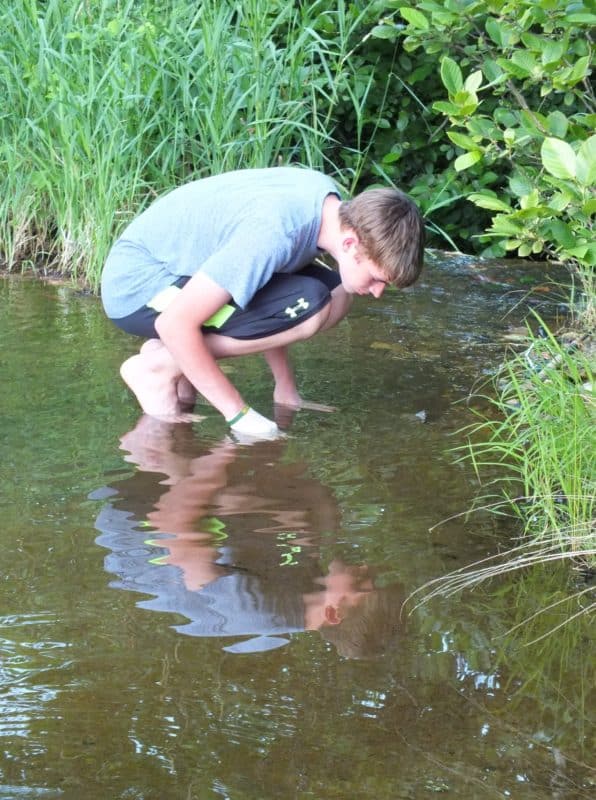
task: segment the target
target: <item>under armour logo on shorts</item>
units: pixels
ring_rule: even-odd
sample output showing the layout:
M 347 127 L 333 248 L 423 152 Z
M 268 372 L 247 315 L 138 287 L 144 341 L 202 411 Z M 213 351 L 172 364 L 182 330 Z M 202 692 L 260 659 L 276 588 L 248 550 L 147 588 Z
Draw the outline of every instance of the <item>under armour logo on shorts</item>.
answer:
M 291 319 L 295 319 L 299 314 L 299 312 L 304 311 L 308 309 L 310 304 L 302 297 L 297 300 L 296 305 L 286 307 L 285 312 Z

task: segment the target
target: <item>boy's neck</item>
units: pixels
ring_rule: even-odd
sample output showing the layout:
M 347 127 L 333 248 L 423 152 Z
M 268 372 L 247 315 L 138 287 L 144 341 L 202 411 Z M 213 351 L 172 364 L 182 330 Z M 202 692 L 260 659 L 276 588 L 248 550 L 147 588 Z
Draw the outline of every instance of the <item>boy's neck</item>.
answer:
M 341 203 L 340 199 L 334 194 L 330 194 L 324 199 L 321 218 L 321 224 L 317 241 L 317 245 L 321 250 L 325 251 L 337 260 L 338 253 L 341 246 L 342 232 L 339 217 L 339 207 Z

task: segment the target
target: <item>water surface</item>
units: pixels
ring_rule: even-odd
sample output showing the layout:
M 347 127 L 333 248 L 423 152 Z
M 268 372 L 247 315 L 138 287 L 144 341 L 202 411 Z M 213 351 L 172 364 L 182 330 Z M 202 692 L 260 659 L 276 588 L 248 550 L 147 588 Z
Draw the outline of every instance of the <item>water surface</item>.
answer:
M 338 407 L 334 414 L 303 412 L 281 418 L 288 435 L 283 441 L 245 446 L 232 441 L 217 414 L 204 405 L 202 424 L 171 426 L 142 417 L 117 375 L 119 365 L 136 344 L 105 320 L 97 299 L 63 287 L 14 277 L 0 280 L 1 384 L 0 455 L 3 565 L 0 587 L 0 798 L 228 798 L 234 800 L 458 797 L 580 798 L 594 796 L 594 636 L 585 619 L 532 646 L 527 643 L 561 620 L 556 609 L 507 636 L 507 630 L 568 590 L 569 576 L 556 572 L 518 576 L 457 596 L 402 609 L 403 599 L 426 582 L 507 546 L 516 524 L 478 512 L 465 516 L 480 491 L 475 474 L 449 451 L 466 440 L 456 432 L 473 421 L 468 397 L 484 385 L 504 354 L 503 335 L 520 324 L 533 305 L 550 318 L 560 312 L 555 290 L 529 292 L 521 269 L 435 257 L 419 286 L 401 293 L 388 291 L 380 301 L 358 297 L 349 319 L 329 334 L 295 348 L 295 364 L 304 397 Z M 229 362 L 234 380 L 259 411 L 272 415 L 270 378 L 261 359 Z

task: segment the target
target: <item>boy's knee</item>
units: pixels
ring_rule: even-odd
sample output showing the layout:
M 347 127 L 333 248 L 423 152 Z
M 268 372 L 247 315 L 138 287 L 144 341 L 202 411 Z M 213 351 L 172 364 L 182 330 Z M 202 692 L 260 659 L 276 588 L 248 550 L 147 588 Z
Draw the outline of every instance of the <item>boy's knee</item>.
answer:
M 329 327 L 329 322 L 331 315 L 332 304 L 330 299 L 329 302 L 294 328 L 296 335 L 296 340 L 305 340 L 310 338 L 319 332 Z
M 243 309 L 237 309 L 217 330 L 211 331 L 207 327 L 206 332 L 214 332 L 236 339 L 259 339 L 295 329 L 294 340 L 309 338 L 328 323 L 332 300 L 332 289 L 324 282 L 309 274 L 299 273 L 297 274 L 277 274 L 256 294 L 251 302 Z

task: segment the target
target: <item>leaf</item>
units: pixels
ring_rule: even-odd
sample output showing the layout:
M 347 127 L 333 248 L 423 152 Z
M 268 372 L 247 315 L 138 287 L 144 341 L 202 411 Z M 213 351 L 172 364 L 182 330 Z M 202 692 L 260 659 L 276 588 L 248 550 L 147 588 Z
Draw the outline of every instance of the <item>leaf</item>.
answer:
M 590 65 L 590 56 L 584 56 L 575 63 L 569 77 L 569 83 L 574 84 L 582 80 L 587 75 Z
M 588 245 L 585 244 L 570 248 L 565 248 L 567 253 L 578 258 L 578 259 L 582 259 L 585 257 L 588 250 Z
M 545 138 L 541 148 L 541 156 L 543 165 L 547 172 L 557 178 L 572 179 L 576 177 L 576 156 L 570 145 L 565 141 L 555 138 Z
M 121 30 L 122 26 L 122 21 L 118 18 L 114 18 L 107 23 L 106 29 L 111 36 L 116 37 L 118 36 Z
M 588 187 L 593 185 L 596 181 L 596 135 L 595 134 L 581 144 L 576 160 L 577 172 L 577 178 L 582 185 Z
M 558 213 L 562 212 L 570 205 L 571 199 L 569 195 L 561 192 L 558 192 L 553 194 L 548 202 L 548 207 L 554 211 Z
M 408 355 L 408 352 L 404 345 L 397 343 L 392 343 L 379 341 L 375 341 L 370 344 L 370 349 L 378 349 L 387 350 L 395 354 L 400 356 L 404 356 Z
M 458 64 L 452 59 L 446 56 L 442 60 L 440 70 L 441 79 L 449 94 L 454 95 L 463 89 L 463 79 L 461 70 Z
M 493 232 L 510 236 L 518 237 L 519 235 L 523 235 L 524 231 L 524 226 L 512 220 L 506 216 L 500 215 L 493 218 L 491 229 Z
M 506 76 L 497 62 L 491 59 L 486 59 L 483 64 L 483 71 L 488 81 L 492 84 L 499 82 L 507 78 Z
M 464 89 L 471 93 L 475 93 L 479 89 L 482 84 L 483 78 L 483 74 L 481 70 L 477 70 L 469 75 L 466 79 L 464 85 Z
M 596 26 L 596 15 L 589 13 L 585 13 L 580 12 L 576 13 L 567 14 L 565 18 L 566 22 L 590 25 L 591 26 Z
M 531 75 L 536 67 L 536 62 L 532 54 L 526 51 L 518 50 L 513 53 L 511 58 L 512 62 L 527 75 Z
M 557 189 L 568 196 L 571 202 L 575 202 L 580 203 L 582 200 L 582 193 L 575 183 L 571 183 L 570 181 L 558 179 L 545 173 L 543 177 L 544 183 Z
M 460 111 L 459 107 L 452 103 L 444 101 L 438 101 L 433 104 L 433 109 L 442 113 L 446 115 L 451 116 L 458 115 Z
M 540 193 L 534 188 L 533 190 L 522 198 L 521 199 L 520 205 L 522 209 L 536 209 L 540 205 L 541 201 Z
M 469 132 L 473 135 L 485 138 L 497 138 L 498 131 L 492 119 L 484 117 L 476 116 L 467 121 L 466 125 Z
M 474 165 L 481 159 L 482 155 L 479 151 L 472 151 L 459 156 L 454 163 L 454 167 L 457 172 L 462 171 Z
M 471 93 L 463 89 L 455 94 L 452 99 L 458 105 L 460 114 L 465 115 L 472 114 L 478 106 L 478 98 L 475 93 Z
M 426 16 L 413 8 L 406 7 L 400 9 L 401 16 L 413 27 L 423 30 L 429 30 L 429 22 Z
M 518 173 L 512 176 L 509 181 L 509 187 L 512 193 L 517 197 L 522 197 L 528 194 L 532 191 L 533 185 L 530 179 L 525 175 Z
M 556 110 L 550 113 L 547 118 L 548 127 L 551 134 L 559 138 L 565 137 L 568 128 L 569 122 L 566 116 L 561 112 Z
M 528 77 L 530 73 L 526 67 L 518 65 L 515 61 L 504 58 L 498 58 L 497 61 L 498 65 L 506 72 L 510 75 L 512 75 L 520 79 L 524 79 Z
M 461 133 L 454 131 L 448 131 L 447 135 L 451 141 L 459 147 L 465 150 L 478 150 L 478 145 L 471 137 Z
M 504 45 L 503 44 L 503 36 L 501 28 L 498 21 L 493 17 L 489 17 L 485 24 L 485 28 L 487 33 L 493 42 L 500 46 Z
M 508 213 L 512 212 L 512 208 L 505 202 L 492 195 L 481 193 L 473 193 L 469 195 L 468 199 L 481 208 L 494 211 L 499 211 Z
M 544 47 L 541 54 L 541 60 L 543 65 L 554 63 L 560 61 L 565 51 L 565 43 L 562 41 L 558 41 L 548 40 Z
M 556 219 L 549 222 L 548 226 L 551 234 L 554 238 L 557 244 L 566 248 L 574 247 L 575 243 L 575 238 L 573 232 L 567 223 L 562 220 Z
M 399 32 L 396 26 L 392 26 L 384 24 L 380 24 L 373 27 L 370 32 L 374 38 L 387 39 L 396 39 Z

